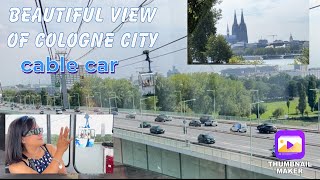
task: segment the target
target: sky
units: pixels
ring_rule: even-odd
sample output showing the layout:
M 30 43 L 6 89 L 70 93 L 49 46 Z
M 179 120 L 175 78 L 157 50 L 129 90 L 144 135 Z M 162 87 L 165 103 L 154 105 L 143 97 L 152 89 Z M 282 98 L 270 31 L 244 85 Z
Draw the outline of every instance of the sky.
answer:
M 230 0 L 225 0 L 219 6 L 229 5 L 223 12 L 228 14 L 223 17 L 228 18 L 225 23 L 223 18 L 217 26 L 220 32 L 225 34 L 227 22 L 230 29 L 233 22 L 233 17 L 234 9 L 236 9 L 238 14 L 238 20 L 240 21 L 241 8 L 244 10 L 245 19 L 248 27 L 249 41 L 262 37 L 271 39 L 266 35 L 273 34 L 277 34 L 277 39 L 288 39 L 291 32 L 294 39 L 299 39 L 310 40 L 310 64 L 309 68 L 316 67 L 320 67 L 320 54 L 318 50 L 320 47 L 320 35 L 318 31 L 320 28 L 320 24 L 318 20 L 320 17 L 320 7 L 308 11 L 308 7 L 320 5 L 320 0 L 311 0 L 307 4 L 305 0 L 245 0 L 240 1 Z M 35 8 L 35 1 L 11 0 L 5 0 L 0 9 L 0 52 L 2 56 L 0 63 L 0 82 L 5 86 L 20 84 L 37 83 L 46 84 L 50 84 L 50 75 L 45 75 L 25 74 L 21 72 L 20 65 L 22 61 L 28 59 L 32 61 L 40 59 L 44 60 L 48 53 L 47 47 L 36 48 L 31 40 L 24 48 L 8 48 L 6 44 L 8 36 L 12 32 L 31 32 L 30 39 L 32 39 L 42 30 L 40 23 L 9 23 L 9 11 L 10 7 L 30 7 Z M 120 36 L 126 32 L 159 32 L 159 37 L 153 49 L 184 36 L 187 34 L 187 0 L 155 0 L 147 7 L 157 7 L 158 11 L 152 23 L 126 23 L 119 32 L 115 34 Z M 187 38 L 150 53 L 150 57 L 152 61 L 152 70 L 166 76 L 167 71 L 174 66 L 181 72 L 218 72 L 223 69 L 243 67 L 244 66 L 220 65 L 187 65 L 187 51 L 185 50 L 155 59 L 152 58 L 159 55 L 187 47 Z M 136 7 L 141 4 L 142 0 L 120 0 L 100 1 L 94 0 L 91 7 L 102 7 L 103 9 L 101 16 L 105 19 L 103 23 L 92 22 L 83 24 L 80 33 L 87 32 L 111 32 L 120 22 L 111 23 L 111 7 Z M 108 48 L 98 48 L 84 58 L 78 61 L 82 63 L 92 59 L 96 61 L 103 59 L 108 61 L 112 60 L 119 60 L 138 55 L 147 49 L 152 50 L 152 48 L 123 48 L 115 45 L 112 49 Z M 116 68 L 116 73 L 112 74 L 98 75 L 103 78 L 129 78 L 132 74 L 136 79 L 140 71 L 147 69 L 147 63 L 143 62 L 121 68 L 123 66 L 146 59 L 142 56 L 122 63 Z M 48 31 L 57 33 L 62 32 L 68 34 L 77 30 L 80 22 L 72 23 L 59 23 L 51 22 L 47 23 Z M 64 1 L 60 0 L 50 1 L 41 0 L 44 7 L 74 7 L 73 3 L 79 7 L 86 7 L 88 0 L 74 0 Z M 88 48 L 84 48 L 74 47 L 70 54 L 70 59 L 76 59 L 88 51 Z M 265 35 L 257 32 L 260 27 L 272 20 L 278 22 L 277 25 L 272 25 L 271 29 L 264 27 Z M 270 13 L 278 11 L 280 8 L 284 13 L 279 16 L 271 18 Z M 298 13 L 291 13 L 293 8 Z M 62 50 L 54 47 L 52 51 L 58 50 Z M 289 1 L 290 1 L 290 8 L 287 7 Z M 120 40 L 115 37 L 115 42 Z M 261 23 L 262 16 L 264 24 Z M 290 27 L 284 29 L 279 27 Z M 309 20 L 310 26 L 307 25 Z

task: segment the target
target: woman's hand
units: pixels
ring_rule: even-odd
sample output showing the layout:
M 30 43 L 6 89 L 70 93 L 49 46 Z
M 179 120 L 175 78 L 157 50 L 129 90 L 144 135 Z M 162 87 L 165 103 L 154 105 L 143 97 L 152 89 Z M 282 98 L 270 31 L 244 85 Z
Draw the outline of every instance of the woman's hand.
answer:
M 57 152 L 64 154 L 63 153 L 68 149 L 70 142 L 74 139 L 72 138 L 68 139 L 69 135 L 69 128 L 67 127 L 63 128 L 62 126 L 60 132 L 60 133 L 57 143 Z

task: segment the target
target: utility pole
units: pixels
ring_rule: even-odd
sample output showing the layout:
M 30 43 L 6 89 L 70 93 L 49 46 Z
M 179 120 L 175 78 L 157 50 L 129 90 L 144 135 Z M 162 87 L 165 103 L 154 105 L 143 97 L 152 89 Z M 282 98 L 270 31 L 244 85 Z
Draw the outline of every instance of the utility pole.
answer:
M 61 95 L 62 99 L 62 105 L 65 110 L 68 106 L 68 96 L 67 91 L 66 80 L 65 73 L 60 72 L 62 73 L 61 74 L 60 79 L 61 77 L 60 84 L 61 89 L 62 97 Z M 64 56 L 68 53 L 65 51 L 56 51 L 56 58 L 59 62 L 60 61 L 66 57 Z M 65 64 L 63 64 L 64 67 L 63 68 L 66 69 Z M 65 63 L 67 60 L 68 59 L 65 59 Z M 61 67 L 59 67 L 61 68 L 63 67 Z

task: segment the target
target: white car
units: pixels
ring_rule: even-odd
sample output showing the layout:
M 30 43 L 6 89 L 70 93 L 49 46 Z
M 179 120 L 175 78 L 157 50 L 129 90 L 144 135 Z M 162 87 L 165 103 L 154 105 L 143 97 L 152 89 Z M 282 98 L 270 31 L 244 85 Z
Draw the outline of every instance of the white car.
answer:
M 56 109 L 56 114 L 63 114 L 62 110 L 60 109 Z
M 234 132 L 238 132 L 245 133 L 247 132 L 247 127 L 246 123 L 237 123 L 233 124 L 233 125 L 230 129 L 230 131 Z

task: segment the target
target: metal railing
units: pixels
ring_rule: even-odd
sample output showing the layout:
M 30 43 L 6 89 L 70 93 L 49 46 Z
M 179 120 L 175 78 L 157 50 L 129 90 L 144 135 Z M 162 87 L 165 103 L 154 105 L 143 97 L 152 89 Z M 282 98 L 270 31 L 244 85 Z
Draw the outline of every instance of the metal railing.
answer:
M 281 177 L 282 175 L 276 172 L 277 167 L 270 166 L 269 162 L 279 162 L 273 158 L 268 157 L 264 157 L 260 155 L 255 155 L 251 156 L 242 152 L 238 152 L 234 150 L 229 150 L 222 148 L 200 145 L 196 143 L 188 143 L 188 144 L 184 141 L 176 139 L 152 135 L 144 133 L 125 129 L 115 128 L 114 131 L 114 137 L 116 137 L 139 143 L 144 142 L 144 144 L 153 143 L 166 146 L 171 147 L 175 149 L 179 152 L 184 151 L 184 152 L 188 151 L 194 155 L 200 158 L 206 157 L 204 159 L 216 158 L 221 159 L 224 163 L 235 166 L 240 168 L 244 168 L 248 170 L 256 168 L 260 168 L 270 170 L 270 174 L 276 175 Z M 307 168 L 302 168 L 304 173 L 297 174 L 293 177 L 297 177 L 315 179 L 320 178 L 320 171 L 315 169 Z M 262 170 L 259 171 L 262 172 Z

